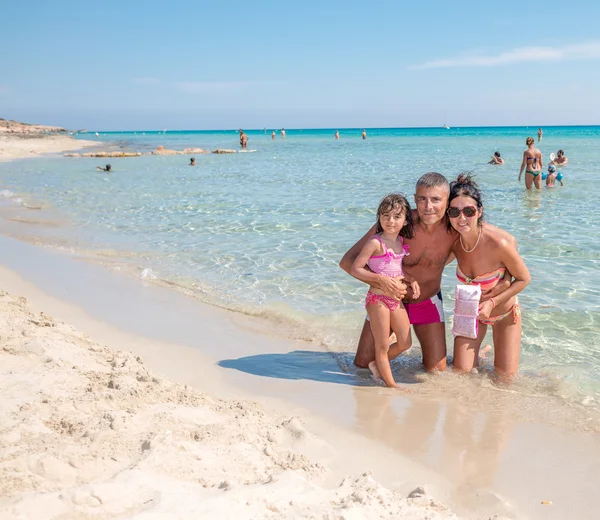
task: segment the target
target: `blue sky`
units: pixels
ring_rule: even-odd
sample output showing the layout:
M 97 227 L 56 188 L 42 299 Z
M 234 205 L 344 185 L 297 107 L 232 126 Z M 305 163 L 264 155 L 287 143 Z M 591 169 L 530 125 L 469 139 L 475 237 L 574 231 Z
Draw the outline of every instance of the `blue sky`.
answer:
M 503 125 L 600 124 L 600 29 L 600 7 L 594 2 L 492 2 L 312 1 L 153 1 L 113 0 L 40 1 L 3 2 L 0 63 L 0 117 L 75 128 L 99 129 L 181 129 L 365 127 Z

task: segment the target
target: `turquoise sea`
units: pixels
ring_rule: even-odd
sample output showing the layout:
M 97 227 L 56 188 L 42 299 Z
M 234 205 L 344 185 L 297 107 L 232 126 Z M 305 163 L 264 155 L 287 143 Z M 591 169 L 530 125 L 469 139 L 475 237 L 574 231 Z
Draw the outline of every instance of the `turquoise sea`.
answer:
M 270 130 L 248 130 L 250 154 L 196 155 L 197 167 L 189 167 L 189 155 L 105 159 L 48 157 L 0 163 L 1 232 L 50 247 L 62 248 L 153 283 L 165 284 L 209 303 L 264 317 L 280 333 L 305 339 L 334 352 L 353 351 L 364 314 L 363 299 L 367 288 L 338 269 L 339 258 L 373 224 L 379 199 L 393 190 L 412 196 L 416 180 L 425 172 L 438 171 L 451 179 L 464 170 L 475 173 L 483 191 L 486 219 L 514 234 L 532 275 L 532 284 L 520 295 L 524 327 L 521 360 L 521 387 L 528 392 L 549 393 L 571 404 L 598 410 L 600 397 L 600 220 L 597 209 L 600 191 L 596 176 L 600 170 L 600 127 L 545 127 L 543 141 L 538 145 L 547 161 L 550 153 L 563 148 L 570 164 L 563 170 L 565 187 L 528 192 L 516 181 L 527 135 L 535 136 L 538 127 L 495 127 L 491 128 L 367 129 L 368 140 L 361 140 L 361 129 L 340 129 L 340 141 L 333 140 L 334 129 L 304 130 L 286 129 L 287 139 L 271 141 Z M 148 151 L 161 144 L 168 148 L 239 148 L 237 131 L 104 132 L 79 134 L 78 138 L 101 141 L 108 148 Z M 451 316 L 455 264 L 445 271 L 443 286 L 446 313 Z M 502 167 L 485 164 L 497 149 L 507 162 Z M 417 367 L 420 359 L 416 348 L 401 362 Z M 96 171 L 95 166 L 111 163 L 111 174 Z

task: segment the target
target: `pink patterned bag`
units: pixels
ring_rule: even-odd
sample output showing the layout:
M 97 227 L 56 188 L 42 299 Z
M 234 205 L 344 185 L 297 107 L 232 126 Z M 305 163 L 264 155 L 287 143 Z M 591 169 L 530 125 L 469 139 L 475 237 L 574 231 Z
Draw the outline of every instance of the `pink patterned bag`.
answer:
M 455 305 L 452 332 L 454 336 L 461 336 L 473 339 L 477 338 L 478 332 L 478 326 L 479 302 L 481 295 L 481 287 L 477 285 L 457 285 L 455 289 Z

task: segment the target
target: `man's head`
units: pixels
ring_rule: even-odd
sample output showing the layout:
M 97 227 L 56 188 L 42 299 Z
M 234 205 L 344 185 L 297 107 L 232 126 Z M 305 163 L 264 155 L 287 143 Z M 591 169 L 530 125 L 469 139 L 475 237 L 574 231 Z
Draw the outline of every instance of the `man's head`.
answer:
M 435 224 L 444 218 L 448 203 L 448 199 L 450 191 L 448 181 L 443 175 L 433 172 L 429 172 L 421 177 L 417 182 L 416 187 L 416 192 L 414 197 L 418 215 L 420 220 L 426 225 L 430 225 Z
M 496 151 L 497 152 L 494 152 L 495 157 L 500 158 L 501 156 L 500 152 Z

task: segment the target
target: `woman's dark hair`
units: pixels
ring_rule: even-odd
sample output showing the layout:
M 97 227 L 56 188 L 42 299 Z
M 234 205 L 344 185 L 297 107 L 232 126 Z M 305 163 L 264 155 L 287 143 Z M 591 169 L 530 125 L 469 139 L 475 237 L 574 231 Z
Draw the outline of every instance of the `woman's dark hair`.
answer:
M 453 199 L 459 196 L 468 196 L 475 200 L 477 208 L 482 210 L 482 214 L 477 223 L 478 227 L 482 225 L 483 217 L 483 210 L 482 197 L 477 184 L 471 175 L 464 173 L 458 175 L 457 180 L 450 182 L 450 191 L 448 203 L 448 208 L 450 208 L 450 204 Z M 450 229 L 451 227 L 450 219 L 448 219 L 447 225 Z
M 384 197 L 381 201 L 377 211 L 376 233 L 382 233 L 383 229 L 380 223 L 380 216 L 395 209 L 400 209 L 405 216 L 405 224 L 399 234 L 401 236 L 405 238 L 413 238 L 414 232 L 414 226 L 411 208 L 409 202 L 403 194 L 393 193 Z

